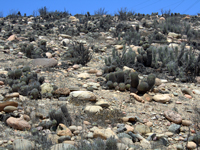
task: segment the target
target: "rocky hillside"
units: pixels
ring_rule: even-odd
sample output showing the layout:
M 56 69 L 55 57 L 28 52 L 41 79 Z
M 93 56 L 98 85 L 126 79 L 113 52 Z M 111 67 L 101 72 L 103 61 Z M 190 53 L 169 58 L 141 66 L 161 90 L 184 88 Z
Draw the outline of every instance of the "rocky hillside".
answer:
M 200 143 L 200 108 L 199 104 L 200 86 L 200 16 L 181 15 L 176 13 L 159 15 L 154 12 L 150 15 L 123 13 L 114 16 L 104 15 L 77 14 L 73 16 L 63 13 L 42 14 L 36 17 L 30 16 L 10 15 L 4 18 L 0 18 L 0 121 L 0 149 L 17 150 L 25 149 L 52 150 L 132 150 L 167 149 L 172 150 L 197 149 Z

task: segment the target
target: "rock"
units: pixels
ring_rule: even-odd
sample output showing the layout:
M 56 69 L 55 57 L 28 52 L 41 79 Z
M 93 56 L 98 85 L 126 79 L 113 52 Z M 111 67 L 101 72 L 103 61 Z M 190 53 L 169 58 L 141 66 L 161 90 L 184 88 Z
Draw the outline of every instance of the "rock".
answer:
M 20 97 L 18 96 L 21 95 L 17 92 L 13 92 L 15 93 L 6 94 L 5 97 L 6 98 Z
M 0 85 L 4 85 L 4 82 L 2 81 L 0 81 Z
M 87 73 L 80 73 L 80 74 L 76 76 L 79 78 L 86 79 L 90 78 L 90 75 Z
M 155 100 L 157 102 L 165 103 L 170 101 L 171 99 L 171 98 L 169 94 L 158 94 L 153 96 L 153 100 Z
M 193 93 L 199 95 L 200 95 L 200 90 L 193 90 Z
M 7 102 L 0 103 L 0 111 L 4 111 L 4 108 L 7 106 L 11 106 L 18 107 L 18 103 L 13 101 L 5 101 Z
M 181 115 L 171 110 L 168 110 L 164 112 L 164 116 L 170 121 L 175 122 L 173 123 L 180 124 L 182 122 L 182 118 Z
M 195 143 L 191 141 L 189 141 L 186 146 L 188 149 L 195 149 L 197 147 L 196 143 Z
M 192 122 L 189 120 L 182 120 L 182 125 L 184 126 L 188 126 L 192 125 Z
M 98 70 L 94 69 L 91 69 L 87 71 L 87 73 L 94 74 L 96 74 Z
M 24 139 L 15 139 L 13 142 L 13 149 L 16 150 L 35 150 L 35 144 L 32 142 L 28 140 Z
M 69 35 L 63 34 L 58 35 L 64 38 L 68 38 L 70 39 L 73 38 Z
M 139 125 L 136 125 L 135 130 L 134 128 L 134 132 L 136 132 L 137 134 L 137 132 L 141 134 L 151 133 L 149 132 L 151 132 L 149 127 L 143 124 Z
M 55 90 L 54 93 L 54 94 L 59 95 L 61 95 L 68 96 L 70 92 L 71 91 L 67 88 L 59 88 Z
M 75 148 L 73 144 L 63 143 L 59 143 L 61 144 L 56 144 L 52 146 L 50 150 L 65 150 L 70 149 L 77 150 L 76 147 Z
M 69 39 L 64 39 L 61 41 L 61 45 L 67 46 L 65 44 L 69 44 L 70 43 L 70 40 Z M 64 43 L 66 43 L 64 44 Z
M 152 96 L 146 93 L 145 93 L 142 98 L 146 101 L 151 102 L 153 98 Z
M 102 76 L 103 72 L 101 71 L 97 71 L 96 75 L 97 77 Z
M 175 38 L 180 38 L 181 36 L 181 34 L 178 34 L 173 32 L 169 32 L 168 35 L 169 36 Z
M 137 101 L 144 103 L 145 101 L 142 99 L 143 98 L 134 93 L 130 93 L 130 95 L 134 97 Z
M 9 117 L 6 121 L 6 122 L 8 125 L 9 126 L 15 129 L 21 130 L 25 131 L 23 130 L 28 130 L 32 127 L 31 126 L 27 121 L 22 118 L 24 117 L 19 118 Z
M 17 38 L 17 36 L 16 35 L 12 35 L 6 40 L 11 41 L 18 39 Z
M 74 92 L 70 92 L 70 96 L 72 99 L 79 100 L 85 100 L 92 101 L 96 101 L 96 97 L 95 94 L 89 91 L 72 91 Z
M 118 150 L 127 150 L 128 149 L 127 145 L 126 145 L 122 143 L 117 143 Z
M 6 113 L 12 112 L 18 109 L 16 108 L 18 107 L 12 106 L 7 106 L 4 108 L 4 112 L 8 112 Z
M 177 124 L 171 124 L 168 129 L 169 132 L 176 133 L 178 134 L 180 132 L 180 128 L 181 126 Z
M 52 58 L 36 58 L 38 59 L 33 59 L 32 62 L 31 62 L 33 66 L 48 67 L 52 67 L 56 66 L 58 62 L 54 59 Z
M 130 147 L 130 146 L 134 144 L 132 140 L 132 139 L 125 137 L 124 137 L 120 139 L 121 142 Z
M 43 83 L 41 86 L 41 94 L 48 93 L 52 93 L 53 89 L 53 86 L 49 83 Z
M 46 55 L 48 58 L 52 58 L 52 54 L 49 52 L 47 52 Z
M 94 135 L 93 133 L 94 138 L 100 137 L 101 138 L 104 140 L 106 140 L 106 139 L 111 137 L 112 136 L 117 140 L 118 140 L 118 136 L 110 129 L 109 128 L 105 129 L 98 129 L 100 128 L 94 130 Z
M 149 127 L 153 126 L 153 123 L 152 122 L 148 122 L 145 124 Z
M 126 133 L 131 132 L 135 131 L 134 130 L 134 127 L 131 126 L 126 124 L 125 126 L 126 130 Z
M 60 123 L 57 128 L 56 132 L 58 136 L 70 136 L 71 138 L 72 134 L 71 130 L 64 125 L 65 124 Z
M 105 101 L 101 100 L 97 102 L 96 101 L 95 105 L 108 108 L 109 107 L 109 103 Z
M 158 86 L 162 84 L 161 80 L 159 78 L 155 78 L 155 86 Z
M 75 63 L 72 67 L 75 69 L 79 69 L 80 67 L 80 65 L 76 64 Z
M 187 98 L 192 99 L 192 96 L 187 94 L 183 95 Z
M 123 45 L 115 45 L 115 49 L 123 49 Z
M 182 88 L 181 90 L 183 94 L 193 95 L 192 94 L 192 92 L 187 88 Z
M 102 110 L 103 110 L 101 106 L 86 106 L 84 110 L 85 111 L 91 113 L 96 113 L 101 111 Z

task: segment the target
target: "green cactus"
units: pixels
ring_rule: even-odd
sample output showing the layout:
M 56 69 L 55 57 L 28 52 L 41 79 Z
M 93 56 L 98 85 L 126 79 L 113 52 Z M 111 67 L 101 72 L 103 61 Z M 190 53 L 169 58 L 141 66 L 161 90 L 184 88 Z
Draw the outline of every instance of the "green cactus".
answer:
M 22 70 L 24 72 L 30 72 L 31 70 L 32 69 L 28 66 L 24 66 Z
M 121 91 L 125 91 L 126 87 L 125 83 L 119 83 L 119 90 Z
M 14 79 L 15 77 L 15 71 L 10 71 L 8 72 L 8 76 L 10 79 Z
M 116 72 L 117 82 L 119 83 L 123 83 L 124 81 L 125 75 L 124 77 L 124 72 L 122 71 L 118 71 L 120 72 Z
M 17 69 L 13 72 L 15 72 L 15 79 L 19 79 L 22 75 L 22 70 L 21 69 Z
M 139 80 L 138 73 L 137 72 L 133 72 L 130 74 L 131 78 L 131 87 L 133 88 L 137 88 L 138 84 L 139 84 Z
M 149 89 L 151 89 L 155 83 L 155 75 L 154 74 L 149 74 L 151 75 L 148 75 L 147 80 L 148 86 L 149 84 Z
M 114 89 L 117 85 L 118 87 L 118 83 L 116 82 L 113 83 Z
M 29 94 L 31 99 L 38 99 L 40 97 L 40 93 L 39 93 L 38 89 L 34 88 L 34 90 L 33 88 Z
M 109 73 L 109 67 L 107 66 L 105 66 L 103 70 L 104 70 L 104 74 L 107 73 Z
M 113 82 L 112 81 L 108 81 L 106 84 L 109 89 L 115 88 L 114 87 Z
M 109 81 L 112 81 L 113 83 L 117 81 L 116 79 L 115 72 L 114 74 L 113 72 L 109 74 Z
M 137 89 L 139 92 L 144 93 L 148 91 L 149 90 L 149 86 L 147 82 L 141 81 L 138 86 Z
M 129 91 L 131 87 L 131 85 L 130 84 L 126 84 L 126 90 L 128 90 Z

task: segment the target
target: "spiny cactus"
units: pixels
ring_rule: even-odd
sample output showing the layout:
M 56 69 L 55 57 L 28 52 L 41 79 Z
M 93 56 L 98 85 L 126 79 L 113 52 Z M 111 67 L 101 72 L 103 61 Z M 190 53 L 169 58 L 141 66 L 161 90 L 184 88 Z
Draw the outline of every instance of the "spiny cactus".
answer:
M 125 91 L 126 87 L 125 83 L 119 83 L 119 90 L 121 91 Z
M 114 88 L 113 82 L 112 81 L 108 81 L 107 84 L 108 88 L 110 89 Z
M 123 75 L 125 75 L 123 71 L 118 71 L 120 72 L 116 72 L 117 82 L 119 83 L 123 83 L 125 79 L 125 76 Z
M 138 84 L 139 84 L 139 80 L 138 73 L 137 72 L 133 72 L 130 74 L 131 78 L 131 87 L 133 88 L 137 88 Z
M 154 74 L 149 74 L 151 75 L 148 75 L 147 80 L 148 86 L 149 84 L 149 89 L 151 89 L 155 83 L 155 75 Z
M 118 150 L 117 144 L 117 140 L 113 137 L 111 137 L 107 139 L 106 142 L 106 149 L 104 150 Z
M 115 82 L 116 80 L 117 82 L 116 78 L 115 73 L 111 72 L 109 75 L 109 81 Z
M 149 90 L 149 86 L 147 82 L 141 81 L 138 86 L 137 89 L 138 91 L 144 93 L 148 91 Z

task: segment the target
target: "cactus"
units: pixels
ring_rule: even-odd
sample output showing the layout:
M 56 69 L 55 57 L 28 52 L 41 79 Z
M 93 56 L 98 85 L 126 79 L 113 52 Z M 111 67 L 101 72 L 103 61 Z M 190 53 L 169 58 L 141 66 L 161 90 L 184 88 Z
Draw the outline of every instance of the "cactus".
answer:
M 109 76 L 109 81 L 113 81 L 112 82 L 118 81 L 116 79 L 115 73 L 110 73 Z
M 149 89 L 151 89 L 155 83 L 155 75 L 154 74 L 149 74 L 151 75 L 148 75 L 147 80 L 148 86 L 149 84 Z
M 130 84 L 126 84 L 126 90 L 130 90 L 131 85 Z
M 39 83 L 42 84 L 43 84 L 43 83 L 45 79 L 44 75 L 43 77 L 42 75 L 39 79 Z
M 133 72 L 130 74 L 131 78 L 131 87 L 133 88 L 137 88 L 138 84 L 139 84 L 139 80 L 138 73 L 137 72 Z
M 104 74 L 107 73 L 109 73 L 109 67 L 107 66 L 105 66 L 103 70 L 104 70 Z
M 112 81 L 109 81 L 106 83 L 109 89 L 112 89 L 114 86 Z
M 22 73 L 21 69 L 17 69 L 13 72 L 15 72 L 15 79 L 19 79 L 22 75 Z
M 147 82 L 141 81 L 138 86 L 137 89 L 139 92 L 144 93 L 148 91 L 149 90 L 149 86 Z
M 117 140 L 113 137 L 111 137 L 107 139 L 106 142 L 106 149 L 104 150 L 118 150 L 117 144 Z
M 38 89 L 34 88 L 34 90 L 33 88 L 29 94 L 31 99 L 38 99 L 40 97 L 40 93 L 39 93 Z
M 15 72 L 14 71 L 10 71 L 8 72 L 8 76 L 10 79 L 14 79 L 15 77 Z
M 30 87 L 28 85 L 24 85 L 20 87 L 19 92 L 21 95 L 28 96 L 29 90 L 30 92 Z
M 31 70 L 32 69 L 28 66 L 24 66 L 22 70 L 24 72 L 30 72 Z
M 118 83 L 116 82 L 113 83 L 114 89 L 117 85 L 118 87 Z
M 125 75 L 124 77 L 124 72 L 122 71 L 118 71 L 120 72 L 116 72 L 117 82 L 119 83 L 123 83 L 124 81 Z
M 119 90 L 121 91 L 125 91 L 126 87 L 125 83 L 119 83 Z
M 148 48 L 147 51 L 147 59 L 146 66 L 149 67 L 151 66 L 152 62 L 152 48 Z

